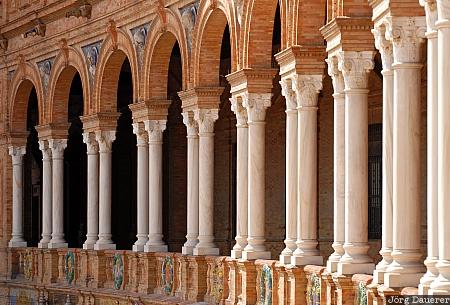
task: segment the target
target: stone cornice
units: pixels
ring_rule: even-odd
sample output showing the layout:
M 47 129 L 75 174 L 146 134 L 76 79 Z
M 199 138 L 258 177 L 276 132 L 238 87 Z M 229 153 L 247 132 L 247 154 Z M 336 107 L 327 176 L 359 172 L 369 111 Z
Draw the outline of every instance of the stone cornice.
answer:
M 310 46 L 306 47 L 302 46 L 292 46 L 274 55 L 277 61 L 280 66 L 280 74 L 282 77 L 286 75 L 295 74 L 319 74 L 323 73 L 325 66 L 325 62 L 324 60 L 326 56 L 325 47 L 323 46 Z
M 338 51 L 365 51 L 374 50 L 374 38 L 371 32 L 373 24 L 370 18 L 339 17 L 334 19 L 324 26 L 320 30 L 324 38 L 327 42 L 327 46 L 326 50 L 329 54 Z
M 423 16 L 424 12 L 423 8 L 419 5 L 419 0 L 369 0 L 369 5 L 372 7 L 373 11 L 372 19 L 376 25 L 382 21 L 382 19 L 387 16 L 405 17 L 412 16 Z
M 144 101 L 138 103 L 130 104 L 129 107 L 131 109 L 132 113 L 133 122 L 137 123 L 138 122 L 142 122 L 148 120 L 167 120 L 168 108 L 171 102 L 170 100 L 156 99 L 152 99 Z
M 5 134 L 6 141 L 8 144 L 9 145 L 18 146 L 22 145 L 26 145 L 28 134 L 29 136 L 29 132 L 19 132 L 21 133 L 15 132 L 12 132 Z
M 38 135 L 40 140 L 59 139 L 67 139 L 68 135 L 69 123 L 59 124 L 49 123 L 51 124 L 47 124 L 35 126 L 36 131 L 37 129 Z
M 101 130 L 104 131 L 115 130 L 117 125 L 117 120 L 120 114 L 116 112 L 106 112 L 100 113 L 80 117 L 83 124 L 83 128 L 84 132 L 93 132 Z
M 200 109 L 218 109 L 220 102 L 220 97 L 223 92 L 224 88 L 222 87 L 198 87 L 177 93 L 182 101 L 182 105 L 183 111 L 186 111 Z
M 228 75 L 226 77 L 231 86 L 231 93 L 235 94 L 236 93 L 248 92 L 249 93 L 267 93 L 271 91 L 273 84 L 273 77 L 279 72 L 275 69 L 256 69 L 246 68 L 235 72 Z

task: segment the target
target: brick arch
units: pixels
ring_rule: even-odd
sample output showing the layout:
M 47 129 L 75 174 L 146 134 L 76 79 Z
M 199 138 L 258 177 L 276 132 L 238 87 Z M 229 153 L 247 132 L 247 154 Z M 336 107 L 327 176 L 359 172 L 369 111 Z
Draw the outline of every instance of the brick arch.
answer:
M 49 80 L 49 88 L 47 98 L 49 105 L 47 112 L 47 121 L 53 123 L 63 123 L 67 122 L 69 94 L 73 79 L 77 72 L 80 76 L 83 90 L 83 104 L 84 114 L 89 113 L 90 99 L 90 88 L 87 66 L 84 64 L 83 57 L 80 52 L 73 48 L 67 48 L 67 52 L 63 51 L 56 57 Z
M 147 41 L 143 56 L 144 67 L 143 68 L 143 75 L 141 85 L 144 99 L 160 98 L 167 99 L 167 78 L 170 58 L 173 46 L 178 42 L 181 54 L 182 68 L 182 87 L 184 91 L 188 87 L 189 77 L 188 52 L 185 34 L 180 20 L 170 10 L 165 10 L 166 14 L 166 23 L 162 23 L 160 18 L 156 18 L 150 26 L 151 30 L 148 34 Z M 161 79 L 165 80 L 161 82 Z
M 324 39 L 320 32 L 320 29 L 324 24 L 326 16 L 327 6 L 326 0 L 303 1 L 304 0 L 293 0 L 289 4 L 292 8 L 288 8 L 288 2 L 285 2 L 282 7 L 280 3 L 281 18 L 282 22 L 287 17 L 288 21 L 284 27 L 285 33 L 282 31 L 282 49 L 287 46 L 298 45 L 306 46 L 307 45 L 324 45 Z M 287 45 L 283 45 L 283 40 L 287 39 Z M 286 32 L 287 33 L 286 37 L 283 36 Z M 289 17 L 285 15 L 289 13 Z
M 242 22 L 241 40 L 242 42 L 242 60 L 243 68 L 270 68 L 272 60 L 272 40 L 275 16 L 278 0 L 250 0 L 245 2 L 243 11 Z M 281 21 L 282 37 L 285 37 L 284 29 L 286 28 L 286 21 L 282 19 Z M 285 4 L 280 0 L 280 10 Z
M 10 90 L 8 95 L 10 103 L 9 106 L 9 129 L 11 133 L 25 133 L 26 131 L 28 101 L 31 91 L 34 87 L 36 91 L 38 102 L 38 114 L 39 116 L 38 121 L 40 125 L 44 120 L 44 114 L 43 99 L 44 101 L 43 89 L 37 66 L 27 63 L 21 63 L 19 66 L 11 80 Z
M 98 57 L 99 61 L 96 67 L 92 101 L 93 103 L 92 112 L 116 112 L 117 88 L 121 67 L 125 60 L 128 59 L 130 63 L 132 76 L 133 90 L 133 101 L 137 101 L 139 94 L 139 86 L 138 81 L 139 79 L 138 62 L 136 54 L 131 38 L 118 28 L 117 31 L 117 38 L 114 42 L 110 35 L 103 43 Z
M 197 22 L 194 31 L 195 42 L 193 52 L 194 86 L 219 86 L 220 53 L 223 35 L 226 25 L 228 25 L 230 33 L 231 59 L 231 68 L 234 73 L 238 68 L 238 33 L 239 29 L 237 23 L 237 18 L 235 14 L 236 9 L 233 5 L 234 2 L 220 0 L 216 3 L 216 7 L 212 9 L 208 2 L 202 2 L 199 8 L 199 12 L 197 18 Z

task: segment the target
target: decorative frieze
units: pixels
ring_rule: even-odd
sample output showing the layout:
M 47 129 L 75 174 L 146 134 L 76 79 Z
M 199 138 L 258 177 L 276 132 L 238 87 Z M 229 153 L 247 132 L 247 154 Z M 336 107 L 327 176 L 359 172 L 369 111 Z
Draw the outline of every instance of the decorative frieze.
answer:
M 44 37 L 46 32 L 46 26 L 40 19 L 36 19 L 33 21 L 34 25 L 34 26 L 23 34 L 23 38 L 38 36 Z
M 181 19 L 185 32 L 187 39 L 187 44 L 189 52 L 191 52 L 192 48 L 192 36 L 193 30 L 195 26 L 198 8 L 199 6 L 199 1 L 190 4 L 186 6 L 179 9 L 181 15 Z
M 88 1 L 83 0 L 77 5 L 79 6 L 71 10 L 66 13 L 66 18 L 72 17 L 73 16 L 78 18 L 81 17 L 89 19 L 91 18 L 92 6 Z

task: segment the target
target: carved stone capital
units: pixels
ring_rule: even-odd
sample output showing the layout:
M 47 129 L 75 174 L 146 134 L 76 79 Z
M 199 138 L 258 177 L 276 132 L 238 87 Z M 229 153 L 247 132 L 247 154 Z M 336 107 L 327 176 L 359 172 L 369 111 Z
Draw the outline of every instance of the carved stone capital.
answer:
M 242 98 L 239 96 L 233 96 L 230 98 L 231 106 L 231 110 L 235 113 L 237 121 L 237 127 L 248 127 L 247 121 L 248 119 L 247 112 L 245 108 L 242 103 Z
M 116 131 L 114 130 L 105 130 L 107 131 L 100 130 L 96 130 L 95 133 L 96 139 L 98 143 L 99 147 L 99 152 L 102 153 L 111 153 L 112 148 L 112 144 L 114 141 L 116 137 Z
M 149 143 L 162 143 L 163 139 L 163 132 L 166 128 L 166 120 L 148 120 L 144 122 L 146 132 L 147 130 Z
M 372 30 L 375 40 L 375 46 L 377 50 L 379 50 L 382 59 L 383 69 L 384 71 L 391 70 L 393 61 L 393 48 L 392 43 L 390 40 L 386 39 L 386 27 L 383 25 L 381 25 L 376 27 Z
M 67 146 L 67 139 L 49 139 L 48 141 L 49 145 L 49 149 L 50 147 L 52 152 L 52 157 L 54 160 L 57 159 L 63 159 L 64 157 L 64 151 Z
M 199 133 L 200 135 L 206 133 L 213 133 L 214 131 L 214 124 L 215 122 L 218 118 L 218 109 L 198 109 L 194 110 L 194 118 L 197 122 L 199 127 Z
M 141 122 L 137 122 L 132 124 L 133 128 L 133 132 L 136 136 L 137 142 L 137 146 L 144 146 L 148 145 L 148 133 L 145 129 L 145 124 Z
M 242 95 L 243 97 L 243 106 L 247 109 L 248 119 L 249 122 L 264 122 L 266 114 L 266 109 L 271 106 L 272 93 L 246 93 Z
M 450 20 L 450 1 L 446 0 L 437 0 L 437 4 L 438 18 L 440 20 Z
M 437 5 L 436 0 L 419 0 L 420 5 L 424 7 L 426 13 L 426 17 L 427 27 L 428 32 L 431 32 L 436 30 L 436 28 L 435 24 L 437 20 L 438 16 Z
M 295 75 L 293 78 L 293 90 L 295 91 L 298 109 L 310 107 L 314 107 L 314 109 L 317 109 L 318 95 L 323 86 L 323 75 Z
M 50 161 L 52 158 L 52 151 L 50 147 L 49 146 L 49 142 L 46 140 L 40 140 L 38 141 L 39 145 L 39 149 L 41 150 L 43 157 L 43 161 Z
M 182 114 L 183 118 L 183 122 L 186 126 L 187 130 L 187 136 L 190 137 L 198 137 L 198 125 L 195 119 L 194 120 L 194 115 L 192 111 L 187 111 L 189 112 L 183 112 Z
M 367 89 L 368 77 L 369 73 L 374 67 L 374 61 L 373 59 L 374 55 L 374 51 L 342 51 L 338 53 L 338 66 L 343 75 L 345 85 L 345 89 Z
M 87 146 L 87 154 L 97 154 L 99 151 L 99 147 L 98 142 L 97 142 L 95 133 L 91 132 L 87 132 L 83 133 L 83 141 Z
M 337 56 L 330 56 L 330 57 L 326 59 L 326 60 L 328 67 L 328 75 L 331 77 L 335 94 L 339 94 L 343 93 L 345 85 L 344 84 L 343 74 L 342 73 L 339 69 L 338 64 L 338 60 Z
M 20 165 L 22 164 L 23 156 L 25 155 L 26 151 L 26 146 L 10 146 L 9 149 L 9 154 L 12 158 L 12 164 L 15 165 Z
M 421 17 L 388 17 L 387 20 L 388 28 L 386 32 L 386 38 L 392 41 L 393 45 L 394 63 L 421 63 L 421 48 L 423 44 L 426 30 L 425 17 Z
M 297 97 L 295 92 L 293 88 L 293 83 L 294 81 L 290 78 L 283 78 L 285 79 L 281 79 L 280 83 L 282 91 L 281 91 L 283 96 L 285 97 L 286 103 L 286 112 L 296 110 L 297 106 Z

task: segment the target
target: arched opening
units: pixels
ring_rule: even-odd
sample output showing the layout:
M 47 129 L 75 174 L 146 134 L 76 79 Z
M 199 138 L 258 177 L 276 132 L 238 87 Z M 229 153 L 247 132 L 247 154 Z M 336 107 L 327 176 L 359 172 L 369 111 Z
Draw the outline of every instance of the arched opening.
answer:
M 87 226 L 87 162 L 86 147 L 82 139 L 83 127 L 80 117 L 83 115 L 83 91 L 81 79 L 79 74 L 75 72 L 71 83 L 68 97 L 67 112 L 67 119 L 69 124 L 67 145 L 64 154 L 64 230 L 68 247 L 81 248 L 86 236 Z
M 24 216 L 24 237 L 29 246 L 37 246 L 41 236 L 42 226 L 41 222 L 42 198 L 42 153 L 39 148 L 38 138 L 38 134 L 35 128 L 39 123 L 38 97 L 35 89 L 29 81 L 24 81 L 29 83 L 30 87 L 28 101 L 26 111 L 26 129 L 28 133 L 26 148 L 26 153 L 23 160 L 24 164 Z
M 163 134 L 163 230 L 164 238 L 169 247 L 169 251 L 174 252 L 180 252 L 186 236 L 187 194 L 187 158 L 186 154 L 187 150 L 186 127 L 183 122 L 182 114 L 181 101 L 177 93 L 182 90 L 182 58 L 178 42 L 173 40 L 168 66 L 167 83 L 167 97 L 171 102 L 169 107 L 166 128 Z
M 116 138 L 112 145 L 112 208 L 111 212 L 112 222 L 112 237 L 117 249 L 131 249 L 136 238 L 137 224 L 137 157 L 136 138 L 133 133 L 132 124 L 132 114 L 129 106 L 132 102 L 133 96 L 133 82 L 130 63 L 126 57 L 121 65 L 117 88 L 117 111 L 120 115 L 117 121 L 116 134 Z

